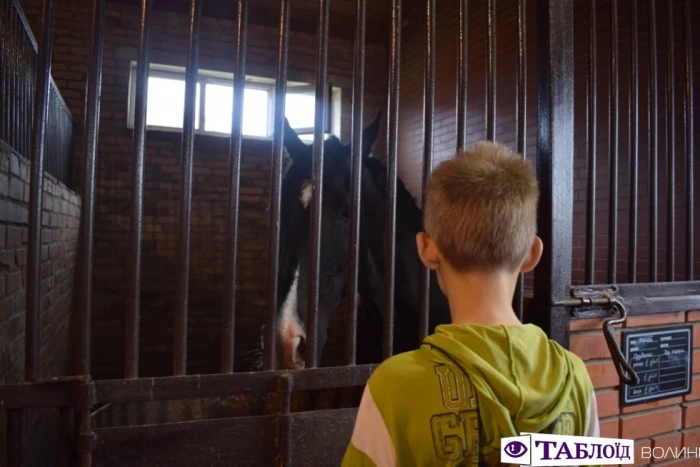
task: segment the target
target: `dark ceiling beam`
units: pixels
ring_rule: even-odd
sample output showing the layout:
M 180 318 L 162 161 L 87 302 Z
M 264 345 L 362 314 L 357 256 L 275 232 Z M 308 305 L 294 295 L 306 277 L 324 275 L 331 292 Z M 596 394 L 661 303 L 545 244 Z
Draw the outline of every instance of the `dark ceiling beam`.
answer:
M 280 9 L 258 4 L 253 0 L 249 4 L 249 24 L 274 28 L 278 28 Z M 343 13 L 335 13 L 331 11 L 329 29 L 329 37 L 353 41 L 354 38 L 355 16 Z M 203 16 L 235 21 L 235 1 L 204 1 L 202 8 Z M 389 37 L 390 29 L 389 19 L 366 19 L 366 42 L 385 45 Z M 318 27 L 318 18 L 316 13 L 309 15 L 302 15 L 294 11 L 294 1 L 290 23 L 291 31 L 315 35 Z M 155 9 L 169 10 L 187 15 L 189 11 L 190 0 L 172 0 L 162 1 L 155 0 Z M 110 2 L 138 7 L 142 4 L 140 0 L 109 0 Z

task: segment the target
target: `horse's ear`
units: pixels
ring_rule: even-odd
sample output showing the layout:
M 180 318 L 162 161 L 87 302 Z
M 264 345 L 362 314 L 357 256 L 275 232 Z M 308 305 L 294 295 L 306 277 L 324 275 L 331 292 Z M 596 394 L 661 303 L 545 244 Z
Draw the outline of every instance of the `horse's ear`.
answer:
M 363 153 L 362 157 L 364 159 L 368 158 L 371 153 L 372 148 L 377 138 L 379 131 L 379 124 L 381 120 L 382 112 L 380 109 L 377 114 L 373 120 L 363 131 L 363 140 L 362 145 Z
M 295 130 L 290 125 L 287 118 L 285 116 L 284 123 L 284 145 L 292 160 L 296 160 L 297 158 L 302 157 L 308 152 L 308 147 L 299 137 Z

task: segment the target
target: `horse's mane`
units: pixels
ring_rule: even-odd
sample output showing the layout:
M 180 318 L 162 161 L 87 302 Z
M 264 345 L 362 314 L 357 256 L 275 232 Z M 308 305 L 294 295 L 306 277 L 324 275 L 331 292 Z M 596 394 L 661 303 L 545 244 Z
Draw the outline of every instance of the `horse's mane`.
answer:
M 414 198 L 405 186 L 400 177 L 397 176 L 397 211 L 401 210 L 401 216 L 407 219 L 417 230 L 422 230 L 423 222 L 422 212 Z M 386 196 L 387 168 L 381 160 L 373 156 L 365 159 L 365 165 L 374 180 L 375 184 L 382 196 Z

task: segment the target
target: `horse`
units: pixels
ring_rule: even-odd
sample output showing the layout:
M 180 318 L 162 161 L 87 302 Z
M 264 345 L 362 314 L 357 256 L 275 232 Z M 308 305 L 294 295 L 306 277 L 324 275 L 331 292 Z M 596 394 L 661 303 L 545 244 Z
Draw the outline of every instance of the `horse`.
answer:
M 275 369 L 296 369 L 305 367 L 307 298 L 311 203 L 313 195 L 312 180 L 313 146 L 305 144 L 285 119 L 284 144 L 291 161 L 284 175 L 281 190 L 280 237 L 276 339 L 278 352 Z M 382 359 L 382 338 L 384 299 L 384 232 L 387 171 L 383 163 L 371 153 L 379 131 L 381 111 L 362 132 L 362 172 L 358 288 L 357 363 L 379 363 Z M 321 358 L 330 321 L 345 293 L 349 269 L 351 173 L 351 144 L 343 145 L 337 137 L 331 136 L 324 141 L 324 163 L 321 248 L 319 279 L 319 299 L 316 367 Z M 417 348 L 419 315 L 418 305 L 420 262 L 415 243 L 416 234 L 422 230 L 422 213 L 402 181 L 397 179 L 397 215 L 396 230 L 394 354 Z M 439 287 L 435 273 L 430 271 L 430 301 L 429 330 L 451 321 L 447 300 Z M 263 363 L 259 358 L 253 366 L 259 370 Z M 264 325 L 261 330 L 261 348 L 264 334 Z M 257 356 L 262 357 L 262 350 L 257 350 Z

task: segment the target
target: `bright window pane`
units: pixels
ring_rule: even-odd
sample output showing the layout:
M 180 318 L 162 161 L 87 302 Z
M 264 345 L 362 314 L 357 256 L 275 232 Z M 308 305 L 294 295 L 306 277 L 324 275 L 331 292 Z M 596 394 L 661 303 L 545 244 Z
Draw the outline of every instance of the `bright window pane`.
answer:
M 231 127 L 231 114 L 233 91 L 232 86 L 212 84 L 207 84 L 205 98 L 205 131 L 225 133 L 230 133 Z
M 148 98 L 147 125 L 154 126 L 177 128 L 182 128 L 183 124 L 185 93 L 185 80 L 157 77 L 149 77 Z M 200 86 L 197 82 L 195 118 L 195 128 L 199 129 Z
M 314 127 L 315 120 L 315 95 L 308 93 L 302 94 L 286 93 L 285 114 L 292 128 L 310 128 Z
M 248 136 L 252 136 L 265 137 L 269 136 L 268 132 L 269 110 L 269 93 L 267 90 L 255 88 L 245 88 L 244 108 L 243 133 Z
M 230 134 L 232 122 L 233 87 L 229 85 L 208 84 L 205 101 L 205 110 L 206 114 L 205 131 L 210 131 Z M 255 136 L 264 137 L 268 136 L 268 105 L 269 93 L 265 90 L 253 88 L 245 88 L 244 107 L 243 134 L 247 136 Z

